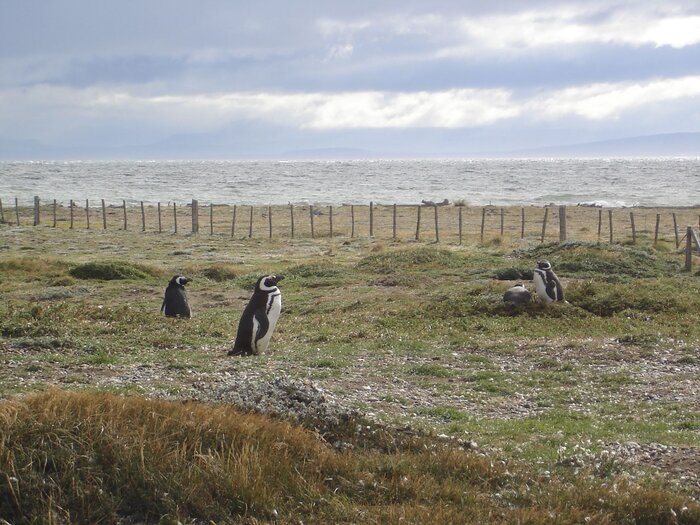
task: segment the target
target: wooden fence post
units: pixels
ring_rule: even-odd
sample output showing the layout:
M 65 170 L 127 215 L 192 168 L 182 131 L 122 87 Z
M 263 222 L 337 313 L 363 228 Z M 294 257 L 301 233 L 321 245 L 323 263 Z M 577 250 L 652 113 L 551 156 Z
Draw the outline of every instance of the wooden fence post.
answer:
M 162 233 L 162 226 L 161 207 L 161 203 L 157 201 L 158 224 L 158 229 L 159 233 Z
M 392 235 L 393 240 L 396 240 L 397 234 L 397 206 L 394 202 L 393 207 L 392 227 L 393 237 Z
M 87 229 L 90 229 L 90 223 L 89 204 L 89 199 L 86 199 L 85 209 L 86 215 L 86 225 Z
M 659 232 L 660 218 L 660 214 L 656 214 L 655 237 L 654 235 L 654 245 L 656 245 L 658 238 Z
M 693 232 L 691 226 L 687 226 L 686 240 L 685 261 L 685 270 L 689 272 L 692 270 L 692 250 Z
M 630 212 L 630 216 L 632 235 L 632 243 L 636 245 L 636 232 L 634 214 L 633 212 Z
M 214 230 L 213 232 L 214 224 L 214 204 L 212 201 L 210 204 L 210 236 L 213 236 Z
M 559 230 L 560 228 L 559 238 L 560 242 L 567 240 L 566 206 L 559 206 Z
M 354 238 L 355 234 L 355 218 L 354 205 L 351 205 L 351 238 Z
M 214 230 L 213 232 L 214 226 L 214 204 L 212 201 L 210 204 L 210 236 L 213 236 Z
M 420 232 L 421 214 L 421 210 L 422 206 L 418 204 L 417 209 L 417 222 L 416 227 L 415 240 L 417 241 L 419 240 Z
M 2 203 L 2 199 L 0 199 L 0 222 L 4 223 L 5 222 L 4 211 Z
M 146 226 L 145 213 L 144 202 L 142 201 L 140 201 L 141 214 L 142 222 L 142 231 L 146 232 Z
M 374 202 L 370 201 L 369 208 L 369 237 L 373 237 L 374 233 L 373 214 L 373 203 Z
M 603 210 L 599 208 L 598 213 L 598 226 L 597 237 L 597 241 L 599 244 L 601 239 L 602 225 L 602 214 Z
M 35 226 L 39 225 L 40 221 L 40 210 L 39 212 L 40 204 L 40 200 L 38 196 L 34 196 L 34 221 L 33 225 Z
M 57 226 L 57 200 L 55 199 L 53 199 L 53 227 L 56 228 Z
M 549 208 L 545 206 L 544 210 L 544 214 L 542 227 L 541 236 L 541 242 L 544 242 L 546 233 L 546 229 L 548 217 L 548 212 Z
M 233 238 L 235 234 L 236 215 L 237 207 L 234 203 L 232 216 L 231 233 L 231 238 Z
M 192 199 L 191 203 L 192 221 L 192 234 L 199 233 L 199 221 L 198 204 L 198 200 Z
M 315 238 L 314 224 L 314 220 L 313 205 L 310 205 L 309 208 L 310 220 L 311 238 Z
M 482 208 L 481 231 L 480 229 L 480 241 L 483 242 L 484 238 L 485 221 L 486 209 L 487 208 Z
M 291 238 L 293 239 L 295 234 L 294 229 L 295 231 L 294 222 L 294 208 L 293 204 L 290 204 L 290 220 Z
M 463 233 L 463 206 L 459 206 L 458 209 L 458 229 L 459 245 L 463 244 L 462 243 Z
M 438 210 L 438 206 L 434 204 L 434 213 L 435 233 L 435 242 L 439 244 L 439 227 Z
M 272 239 L 273 233 L 272 213 L 272 210 L 271 205 L 268 205 L 268 216 L 269 234 L 269 238 Z
M 500 211 L 500 236 L 502 237 L 504 233 L 504 208 L 501 208 Z
M 334 234 L 333 229 L 333 205 L 329 206 L 329 223 L 330 233 L 330 237 L 332 240 Z
M 249 238 L 252 238 L 253 232 L 253 222 L 254 208 L 251 204 L 250 208 L 249 219 Z
M 18 227 L 20 224 L 20 217 L 19 210 L 18 199 L 19 198 L 15 197 L 15 211 L 16 215 L 17 225 Z
M 676 245 L 676 249 L 678 249 L 680 245 L 679 233 L 678 231 L 677 220 L 675 212 L 672 213 L 673 219 L 674 230 Z
M 178 230 L 177 218 L 176 205 L 176 204 L 173 200 L 173 209 L 174 229 L 174 233 L 177 234 Z
M 608 212 L 609 222 L 609 244 L 613 244 L 614 240 L 613 221 L 613 210 L 609 208 Z
M 521 208 L 521 239 L 524 239 L 525 227 L 525 207 Z
M 102 216 L 103 220 L 103 229 L 106 230 L 107 228 L 106 208 L 105 201 L 104 199 L 101 199 Z
M 123 228 L 126 232 L 128 224 L 127 223 L 127 214 L 126 203 L 124 199 L 123 202 Z
M 70 201 L 70 229 L 73 229 L 74 227 L 74 203 L 72 199 Z

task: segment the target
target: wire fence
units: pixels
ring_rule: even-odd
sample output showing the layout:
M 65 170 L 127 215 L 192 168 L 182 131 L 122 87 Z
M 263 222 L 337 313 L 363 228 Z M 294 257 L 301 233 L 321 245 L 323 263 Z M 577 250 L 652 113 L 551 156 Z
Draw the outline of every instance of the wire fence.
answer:
M 374 203 L 336 206 L 290 205 L 257 206 L 241 204 L 200 203 L 196 198 L 186 205 L 170 202 L 151 204 L 86 199 L 71 201 L 68 205 L 36 197 L 31 200 L 0 200 L 0 224 L 8 226 L 33 226 L 63 229 L 112 230 L 226 236 L 238 238 L 366 238 L 448 243 L 452 244 L 513 242 L 521 239 L 545 241 L 582 240 L 613 243 L 640 244 L 673 243 L 678 249 L 685 238 L 687 226 L 700 228 L 700 207 L 660 208 L 603 208 L 583 206 L 508 206 L 403 205 Z

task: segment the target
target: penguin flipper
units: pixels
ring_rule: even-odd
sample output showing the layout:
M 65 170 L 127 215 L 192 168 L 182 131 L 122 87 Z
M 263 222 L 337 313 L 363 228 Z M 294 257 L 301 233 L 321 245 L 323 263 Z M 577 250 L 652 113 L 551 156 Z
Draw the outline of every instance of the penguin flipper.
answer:
M 257 329 L 253 339 L 253 350 L 257 355 L 257 344 L 260 339 L 264 338 L 268 331 L 269 327 L 269 321 L 265 309 L 261 308 L 255 311 L 254 318 L 257 323 Z

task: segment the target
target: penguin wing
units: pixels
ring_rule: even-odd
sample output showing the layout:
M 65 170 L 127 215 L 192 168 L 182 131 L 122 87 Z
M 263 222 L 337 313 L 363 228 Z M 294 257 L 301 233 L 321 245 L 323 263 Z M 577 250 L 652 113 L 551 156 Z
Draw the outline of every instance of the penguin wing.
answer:
M 162 313 L 164 312 L 166 304 L 166 299 L 164 296 L 160 311 Z
M 557 280 L 552 278 L 548 278 L 546 282 L 546 292 L 548 296 L 554 300 L 558 300 L 557 287 Z
M 257 329 L 254 339 L 255 343 L 256 342 L 265 336 L 269 328 L 269 321 L 266 313 L 264 308 L 260 308 L 255 311 L 254 317 L 258 324 Z

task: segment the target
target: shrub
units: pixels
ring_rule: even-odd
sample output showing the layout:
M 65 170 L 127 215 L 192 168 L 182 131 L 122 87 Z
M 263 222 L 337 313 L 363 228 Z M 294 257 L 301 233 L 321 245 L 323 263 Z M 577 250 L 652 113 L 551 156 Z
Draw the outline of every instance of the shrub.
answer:
M 72 268 L 69 272 L 71 276 L 80 279 L 108 280 L 145 279 L 156 273 L 144 266 L 121 262 L 96 262 L 98 261 L 81 264 Z

